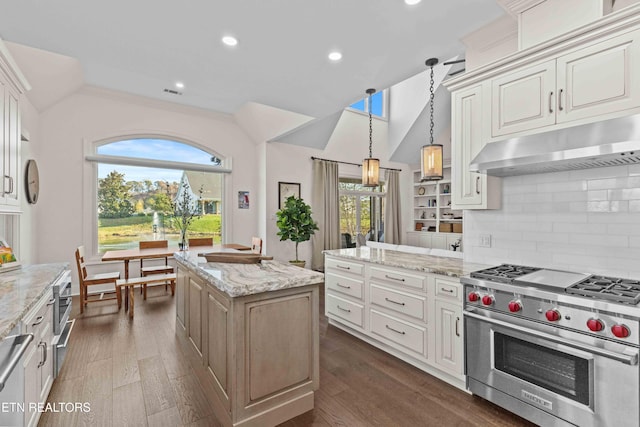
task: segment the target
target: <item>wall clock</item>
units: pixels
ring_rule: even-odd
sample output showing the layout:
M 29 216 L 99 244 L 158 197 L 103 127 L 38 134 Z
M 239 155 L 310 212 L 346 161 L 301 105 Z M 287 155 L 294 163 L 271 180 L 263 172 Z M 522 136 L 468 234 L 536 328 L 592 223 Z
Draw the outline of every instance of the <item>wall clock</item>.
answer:
M 25 191 L 27 200 L 30 204 L 34 204 L 37 202 L 39 195 L 39 174 L 37 164 L 35 160 L 31 159 L 27 161 L 25 171 Z
M 279 209 L 282 209 L 285 205 L 287 197 L 294 196 L 297 198 L 300 198 L 300 183 L 279 182 Z

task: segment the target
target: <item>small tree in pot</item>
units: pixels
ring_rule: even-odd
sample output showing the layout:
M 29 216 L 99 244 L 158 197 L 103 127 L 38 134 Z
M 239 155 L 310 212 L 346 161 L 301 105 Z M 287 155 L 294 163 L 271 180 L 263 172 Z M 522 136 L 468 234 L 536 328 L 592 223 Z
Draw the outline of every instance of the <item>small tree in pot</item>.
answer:
M 290 240 L 295 242 L 295 251 L 296 257 L 291 263 L 304 267 L 305 261 L 298 260 L 298 243 L 308 241 L 318 228 L 317 224 L 312 218 L 311 211 L 311 207 L 303 201 L 303 199 L 291 196 L 286 199 L 285 205 L 281 210 L 276 213 L 277 217 L 277 225 L 280 231 L 277 233 L 281 241 Z

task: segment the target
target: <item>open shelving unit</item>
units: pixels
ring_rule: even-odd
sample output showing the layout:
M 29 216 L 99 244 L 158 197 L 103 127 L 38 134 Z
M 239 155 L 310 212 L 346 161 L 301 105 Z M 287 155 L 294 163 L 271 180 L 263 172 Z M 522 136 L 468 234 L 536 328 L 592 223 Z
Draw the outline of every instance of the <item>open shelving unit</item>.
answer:
M 461 237 L 463 210 L 451 210 L 451 166 L 446 164 L 443 168 L 443 179 L 438 181 L 420 181 L 420 170 L 413 170 L 413 189 L 412 228 L 409 232 L 408 243 L 420 246 L 437 247 L 451 249 L 450 244 Z M 433 239 L 422 238 L 427 233 L 431 235 L 439 234 L 435 242 L 428 243 Z M 417 243 L 419 238 L 422 243 Z

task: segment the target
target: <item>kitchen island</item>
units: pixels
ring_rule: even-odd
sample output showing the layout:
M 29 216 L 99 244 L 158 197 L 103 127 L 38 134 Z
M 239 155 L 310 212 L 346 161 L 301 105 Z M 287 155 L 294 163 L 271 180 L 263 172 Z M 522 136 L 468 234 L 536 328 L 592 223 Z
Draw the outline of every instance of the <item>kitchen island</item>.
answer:
M 176 334 L 194 370 L 201 381 L 218 419 L 224 426 L 263 426 L 276 425 L 312 409 L 314 405 L 314 392 L 319 386 L 319 286 L 324 280 L 325 275 L 275 261 L 263 261 L 257 264 L 210 263 L 198 255 L 198 251 L 187 251 L 174 254 L 178 266 L 176 294 Z

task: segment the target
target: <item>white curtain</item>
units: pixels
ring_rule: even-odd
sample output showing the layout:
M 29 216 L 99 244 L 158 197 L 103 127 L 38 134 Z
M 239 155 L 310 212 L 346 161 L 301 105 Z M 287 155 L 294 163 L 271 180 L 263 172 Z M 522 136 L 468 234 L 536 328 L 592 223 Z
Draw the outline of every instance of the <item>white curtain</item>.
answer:
M 341 246 L 340 238 L 339 205 L 339 183 L 338 164 L 335 162 L 313 159 L 313 191 L 312 195 L 313 217 L 317 223 L 319 228 L 312 237 L 312 260 L 311 265 L 314 270 L 324 270 L 324 258 L 321 251 L 331 249 L 339 249 Z
M 397 244 L 401 244 L 402 235 L 401 214 L 400 191 L 400 176 L 399 171 L 393 170 L 386 170 L 386 183 L 387 187 L 386 192 L 384 239 L 385 243 Z

